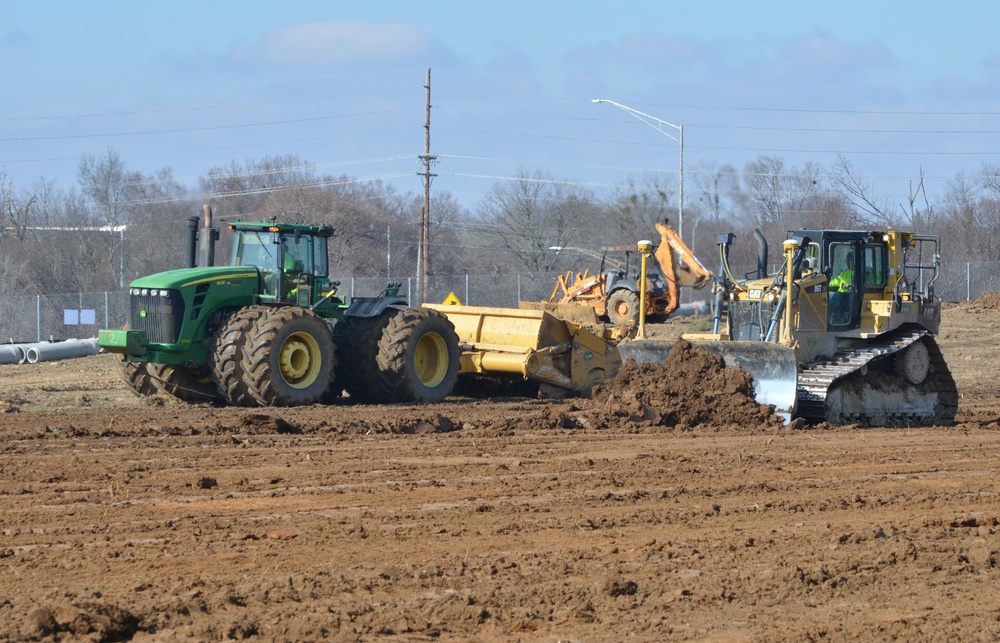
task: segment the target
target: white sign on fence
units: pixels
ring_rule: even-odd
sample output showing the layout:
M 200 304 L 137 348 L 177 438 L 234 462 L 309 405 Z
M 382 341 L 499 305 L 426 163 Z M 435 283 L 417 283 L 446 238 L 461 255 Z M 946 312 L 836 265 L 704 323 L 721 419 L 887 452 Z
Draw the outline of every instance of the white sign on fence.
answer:
M 64 325 L 96 325 L 96 311 L 92 309 L 77 310 L 75 309 L 64 309 Z

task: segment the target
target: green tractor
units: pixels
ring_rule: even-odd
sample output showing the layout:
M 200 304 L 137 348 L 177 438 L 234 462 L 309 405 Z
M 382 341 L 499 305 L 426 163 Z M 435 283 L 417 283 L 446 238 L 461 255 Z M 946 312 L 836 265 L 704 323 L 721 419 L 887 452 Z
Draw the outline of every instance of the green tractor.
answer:
M 352 400 L 368 403 L 437 402 L 450 394 L 458 377 L 460 350 L 453 324 L 440 312 L 425 308 L 410 308 L 398 294 L 400 283 L 390 283 L 379 298 L 353 298 L 349 305 L 336 292 L 339 282 L 329 279 L 327 246 L 334 229 L 328 226 L 276 223 L 233 222 L 227 225 L 234 234 L 230 266 L 214 266 L 214 242 L 219 233 L 211 224 L 211 210 L 207 208 L 200 241 L 195 216 L 189 220 L 188 267 L 139 278 L 130 284 L 130 314 L 127 328 L 99 330 L 99 345 L 106 351 L 122 354 L 121 370 L 125 381 L 136 395 L 169 394 L 188 401 L 218 401 L 240 406 L 292 406 L 331 402 L 346 390 Z M 202 265 L 195 268 L 196 253 Z

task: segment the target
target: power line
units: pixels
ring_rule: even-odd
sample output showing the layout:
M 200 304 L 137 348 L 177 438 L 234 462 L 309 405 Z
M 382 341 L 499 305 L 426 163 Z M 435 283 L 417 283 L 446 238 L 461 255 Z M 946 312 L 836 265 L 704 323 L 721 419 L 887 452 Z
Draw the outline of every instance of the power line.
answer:
M 330 120 L 359 116 L 379 115 L 411 110 L 405 108 L 326 116 L 320 116 L 307 118 L 239 124 L 157 130 L 70 135 L 35 137 L 20 137 L 0 138 L 0 142 L 18 142 L 110 137 L 181 133 L 239 129 L 254 127 L 292 124 Z
M 293 98 L 279 100 L 180 107 L 144 110 L 102 112 L 68 115 L 13 117 L 0 118 L 0 122 L 24 122 L 54 120 L 75 120 L 116 116 L 142 116 L 164 114 L 189 113 L 193 112 L 264 107 L 277 105 L 321 101 L 330 101 L 353 97 L 388 93 L 418 87 L 419 85 L 355 92 L 328 96 Z

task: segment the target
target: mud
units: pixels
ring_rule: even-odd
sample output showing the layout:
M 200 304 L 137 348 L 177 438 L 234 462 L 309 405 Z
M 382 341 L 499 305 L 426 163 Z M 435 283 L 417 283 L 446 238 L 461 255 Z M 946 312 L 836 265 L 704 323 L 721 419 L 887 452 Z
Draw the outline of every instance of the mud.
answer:
M 289 409 L 241 409 L 185 404 L 168 397 L 136 398 L 120 387 L 110 355 L 24 366 L 0 366 L 0 640 L 382 640 L 386 641 L 855 640 L 991 640 L 1000 636 L 994 588 L 1000 581 L 1000 495 L 995 473 L 1000 467 L 1000 385 L 991 368 L 1000 358 L 1000 295 L 946 308 L 940 343 L 962 393 L 956 426 L 918 429 L 789 428 L 754 403 L 741 376 L 681 342 L 662 371 L 632 364 L 591 399 L 544 402 L 524 397 L 458 398 L 428 407 L 336 405 Z M 678 319 L 651 330 L 660 337 L 678 336 L 692 321 Z
M 602 414 L 605 422 L 611 425 L 613 418 L 633 423 L 645 421 L 656 427 L 667 427 L 685 430 L 697 426 L 759 426 L 765 428 L 779 426 L 783 422 L 772 413 L 774 408 L 756 403 L 752 378 L 739 368 L 725 366 L 722 358 L 699 349 L 679 338 L 664 362 L 638 364 L 629 358 L 616 377 L 596 390 L 593 401 L 588 407 Z

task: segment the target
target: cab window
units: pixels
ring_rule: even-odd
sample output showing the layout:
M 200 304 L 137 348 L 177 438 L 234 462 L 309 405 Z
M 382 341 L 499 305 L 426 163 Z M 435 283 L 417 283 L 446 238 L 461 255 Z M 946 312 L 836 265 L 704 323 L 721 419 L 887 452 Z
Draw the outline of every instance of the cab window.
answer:
M 885 246 L 879 245 L 867 245 L 864 250 L 865 287 L 869 287 L 886 286 L 886 250 Z

